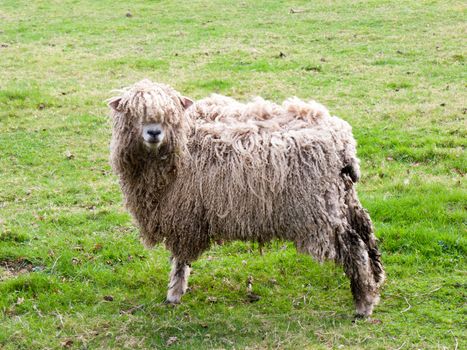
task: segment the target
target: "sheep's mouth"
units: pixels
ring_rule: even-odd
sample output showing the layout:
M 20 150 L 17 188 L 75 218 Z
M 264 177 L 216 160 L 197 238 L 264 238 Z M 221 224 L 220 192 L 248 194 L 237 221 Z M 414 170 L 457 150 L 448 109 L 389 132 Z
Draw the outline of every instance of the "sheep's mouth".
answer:
M 161 141 L 159 140 L 143 140 L 143 144 L 144 144 L 146 148 L 151 149 L 158 149 L 161 145 Z
M 161 143 L 161 140 L 158 138 L 148 138 L 150 139 L 144 138 L 144 142 L 147 144 L 152 145 Z

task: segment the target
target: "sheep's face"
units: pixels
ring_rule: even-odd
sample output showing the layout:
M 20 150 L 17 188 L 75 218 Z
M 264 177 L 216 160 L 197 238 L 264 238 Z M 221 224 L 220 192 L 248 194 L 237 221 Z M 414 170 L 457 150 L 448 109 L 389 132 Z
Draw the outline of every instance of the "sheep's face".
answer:
M 152 83 L 150 80 L 143 80 L 125 91 L 122 95 L 111 100 L 108 105 L 113 109 L 113 114 L 117 124 L 121 125 L 118 132 L 131 132 L 131 138 L 136 138 L 141 142 L 149 149 L 157 149 L 165 143 L 177 136 L 174 135 L 175 130 L 179 130 L 184 122 L 184 111 L 193 103 L 189 98 L 182 96 L 176 91 L 170 87 L 163 84 Z

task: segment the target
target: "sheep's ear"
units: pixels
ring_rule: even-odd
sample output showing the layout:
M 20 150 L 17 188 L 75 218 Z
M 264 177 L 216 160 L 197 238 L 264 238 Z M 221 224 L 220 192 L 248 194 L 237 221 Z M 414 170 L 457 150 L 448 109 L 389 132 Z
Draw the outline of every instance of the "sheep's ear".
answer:
M 117 97 L 110 99 L 108 103 L 108 106 L 115 111 L 119 112 L 122 109 L 119 106 L 121 99 L 121 97 Z
M 194 102 L 190 98 L 183 96 L 182 96 L 179 98 L 181 103 L 184 108 L 185 109 L 189 108 Z

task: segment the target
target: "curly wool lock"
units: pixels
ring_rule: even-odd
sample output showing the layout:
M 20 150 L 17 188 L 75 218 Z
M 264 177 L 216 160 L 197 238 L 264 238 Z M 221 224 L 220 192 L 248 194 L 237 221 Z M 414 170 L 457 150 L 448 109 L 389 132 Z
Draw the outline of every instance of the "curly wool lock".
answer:
M 194 103 L 167 85 L 144 80 L 122 91 L 120 95 L 110 100 L 113 119 L 113 132 L 111 146 L 111 165 L 119 177 L 126 205 L 139 227 L 143 241 L 149 246 L 163 241 L 174 257 L 167 298 L 169 302 L 178 303 L 186 290 L 190 263 L 198 258 L 215 239 L 267 242 L 273 239 L 283 239 L 293 241 L 300 252 L 309 254 L 319 261 L 331 259 L 342 265 L 351 281 L 351 287 L 358 315 L 369 316 L 379 297 L 379 289 L 385 277 L 369 216 L 359 202 L 354 186 L 360 175 L 355 142 L 349 124 L 338 118 L 330 116 L 326 108 L 315 102 L 304 102 L 297 98 L 288 99 L 281 105 L 257 98 L 245 105 L 222 95 L 214 95 Z

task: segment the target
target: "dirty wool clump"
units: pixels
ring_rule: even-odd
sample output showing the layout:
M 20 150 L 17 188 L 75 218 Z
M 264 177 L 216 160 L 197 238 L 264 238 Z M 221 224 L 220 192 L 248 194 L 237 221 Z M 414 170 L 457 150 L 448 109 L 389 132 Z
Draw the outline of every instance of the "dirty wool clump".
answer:
M 186 291 L 191 262 L 198 258 L 216 239 L 267 242 L 277 238 L 295 242 L 298 251 L 309 254 L 319 261 L 332 260 L 343 265 L 350 282 L 358 316 L 369 316 L 379 297 L 379 290 L 384 280 L 384 274 L 370 218 L 359 202 L 354 184 L 360 177 L 359 162 L 356 156 L 356 144 L 349 124 L 339 118 L 331 116 L 325 107 L 313 101 L 305 102 L 297 98 L 290 98 L 279 105 L 258 97 L 245 104 L 228 97 L 215 94 L 194 103 L 167 85 L 144 80 L 123 90 L 109 102 L 113 121 L 113 131 L 111 145 L 111 164 L 120 181 L 126 205 L 139 227 L 143 241 L 150 247 L 163 241 L 173 257 L 167 302 L 178 303 Z

